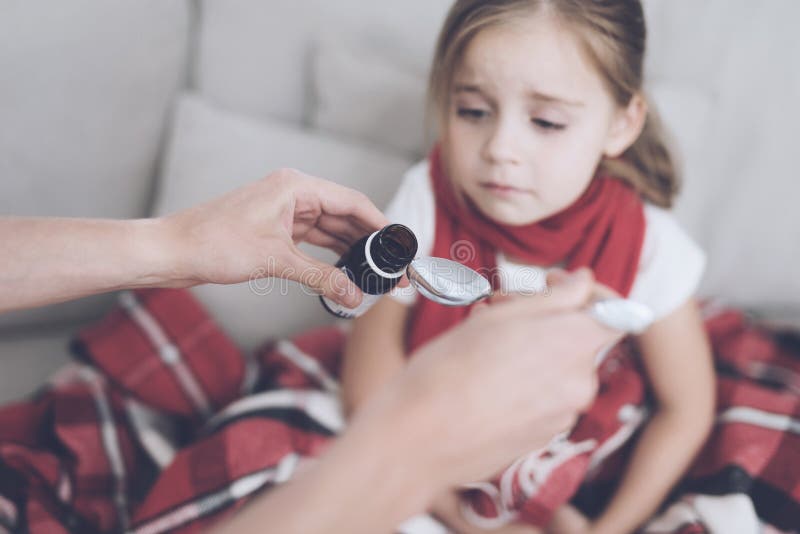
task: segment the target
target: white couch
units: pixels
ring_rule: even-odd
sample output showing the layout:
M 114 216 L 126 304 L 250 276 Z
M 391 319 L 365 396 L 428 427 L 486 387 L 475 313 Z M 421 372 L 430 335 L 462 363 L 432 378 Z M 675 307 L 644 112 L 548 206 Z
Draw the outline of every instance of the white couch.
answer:
M 421 115 L 424 78 L 436 33 L 450 0 L 417 0 L 402 2 L 299 0 L 71 0 L 4 0 L 0 5 L 0 214 L 135 217 L 166 212 L 201 201 L 282 166 L 292 166 L 366 191 L 379 205 L 385 203 L 403 172 L 426 149 Z M 793 32 L 800 6 L 795 0 L 645 0 L 651 34 L 648 70 L 651 91 L 671 130 L 686 168 L 686 191 L 677 208 L 677 215 L 710 255 L 703 291 L 752 308 L 775 311 L 800 306 L 800 284 L 794 264 L 800 257 L 800 178 L 794 162 L 800 137 L 800 43 Z M 80 325 L 100 316 L 113 303 L 113 294 L 0 317 L 0 402 L 28 393 L 68 358 L 65 342 Z M 205 287 L 194 290 L 242 346 L 250 349 L 260 340 L 328 320 L 316 302 L 295 286 L 277 283 L 272 286 Z

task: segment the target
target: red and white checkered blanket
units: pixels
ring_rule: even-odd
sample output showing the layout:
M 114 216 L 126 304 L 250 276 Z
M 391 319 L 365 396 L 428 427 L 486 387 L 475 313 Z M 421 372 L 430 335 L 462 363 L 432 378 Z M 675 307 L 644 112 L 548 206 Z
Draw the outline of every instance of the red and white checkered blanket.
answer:
M 119 308 L 78 335 L 73 347 L 79 362 L 64 369 L 30 399 L 0 409 L 0 532 L 197 532 L 240 507 L 254 494 L 289 479 L 303 459 L 318 455 L 342 427 L 337 376 L 344 332 L 336 327 L 318 329 L 272 344 L 252 357 L 242 353 L 186 290 L 147 290 L 124 293 Z M 730 532 L 725 525 L 763 524 L 786 532 L 800 527 L 800 336 L 757 329 L 739 311 L 721 310 L 706 319 L 720 370 L 717 424 L 710 440 L 659 516 L 650 523 L 645 532 Z M 494 480 L 464 492 L 465 509 L 479 521 L 518 512 L 521 519 L 541 524 L 560 505 L 571 500 L 587 511 L 599 509 L 613 484 L 631 437 L 647 416 L 647 394 L 630 345 L 622 344 L 602 364 L 599 398 L 568 438 L 554 441 L 546 452 L 522 458 Z

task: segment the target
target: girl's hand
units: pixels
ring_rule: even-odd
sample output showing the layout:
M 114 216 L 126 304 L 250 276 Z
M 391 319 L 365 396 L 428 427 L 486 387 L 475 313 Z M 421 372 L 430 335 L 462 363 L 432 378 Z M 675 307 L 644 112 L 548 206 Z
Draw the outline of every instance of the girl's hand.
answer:
M 461 514 L 458 494 L 453 491 L 449 491 L 442 495 L 435 501 L 431 511 L 447 528 L 452 534 L 543 534 L 542 530 L 536 527 L 520 522 L 513 522 L 494 529 L 488 530 L 475 526 L 468 522 Z
M 572 505 L 567 504 L 560 507 L 556 512 L 551 522 L 546 529 L 546 534 L 587 534 L 593 532 L 591 521 Z

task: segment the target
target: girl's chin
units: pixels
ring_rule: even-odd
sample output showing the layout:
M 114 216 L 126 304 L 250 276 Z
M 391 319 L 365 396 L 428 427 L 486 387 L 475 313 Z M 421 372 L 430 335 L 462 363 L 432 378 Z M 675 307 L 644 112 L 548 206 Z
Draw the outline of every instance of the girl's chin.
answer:
M 525 208 L 515 206 L 503 205 L 484 205 L 478 204 L 478 207 L 485 216 L 497 223 L 512 226 L 523 226 L 537 222 L 544 218 L 541 213 L 541 210 L 533 207 Z

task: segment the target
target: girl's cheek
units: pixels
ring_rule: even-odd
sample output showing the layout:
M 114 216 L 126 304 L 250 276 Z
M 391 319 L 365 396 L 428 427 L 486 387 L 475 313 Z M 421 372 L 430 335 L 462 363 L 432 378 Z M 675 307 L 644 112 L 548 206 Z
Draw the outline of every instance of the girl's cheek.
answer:
M 450 121 L 447 126 L 446 141 L 454 151 L 464 147 L 462 146 L 469 140 L 470 132 L 456 121 Z

